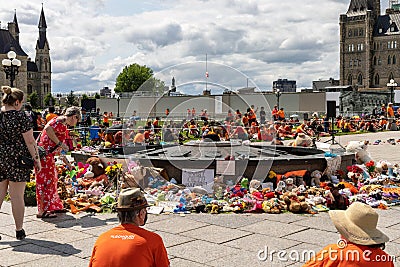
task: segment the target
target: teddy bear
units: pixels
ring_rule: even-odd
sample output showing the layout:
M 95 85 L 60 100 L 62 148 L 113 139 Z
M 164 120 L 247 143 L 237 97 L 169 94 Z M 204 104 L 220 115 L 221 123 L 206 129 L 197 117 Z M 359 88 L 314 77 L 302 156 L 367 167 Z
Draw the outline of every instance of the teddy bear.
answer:
M 319 188 L 320 187 L 320 183 L 322 175 L 322 172 L 318 170 L 314 170 L 311 174 L 311 181 L 310 186 L 314 186 Z
M 261 186 L 261 182 L 259 180 L 253 179 L 250 181 L 249 188 L 250 193 L 252 193 L 259 190 Z
M 91 157 L 87 159 L 86 164 L 90 164 L 92 167 L 92 171 L 94 175 L 94 177 L 97 177 L 105 173 L 105 169 L 104 166 L 99 158 L 95 157 Z
M 297 196 L 295 193 L 291 192 L 285 192 L 283 196 L 282 196 L 287 208 L 287 210 L 294 213 L 307 212 L 310 210 L 310 207 L 305 200 L 306 200 L 305 196 Z
M 346 185 L 342 184 L 338 184 L 336 185 L 330 184 L 328 185 L 330 189 L 325 196 L 327 205 L 328 208 L 334 210 L 336 209 L 341 210 L 346 210 L 349 205 L 350 205 L 349 198 L 345 195 L 340 194 L 340 190 L 344 189 Z
M 290 177 L 286 179 L 286 182 L 285 191 L 287 191 L 291 192 L 295 187 L 294 183 L 294 179 L 291 177 Z

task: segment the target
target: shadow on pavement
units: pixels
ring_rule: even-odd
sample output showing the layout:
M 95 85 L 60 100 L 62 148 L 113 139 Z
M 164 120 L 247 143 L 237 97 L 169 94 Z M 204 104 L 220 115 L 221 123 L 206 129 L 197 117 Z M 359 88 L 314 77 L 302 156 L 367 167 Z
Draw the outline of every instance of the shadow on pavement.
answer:
M 0 244 L 10 245 L 12 247 L 12 251 L 17 252 L 23 252 L 27 253 L 43 255 L 47 254 L 52 255 L 68 256 L 80 253 L 82 250 L 74 248 L 71 244 L 66 244 L 50 241 L 36 239 L 26 238 L 23 242 L 19 241 L 4 242 L 0 242 Z M 57 247 L 57 250 L 51 249 Z M 63 251 L 67 251 L 69 253 L 61 252 Z

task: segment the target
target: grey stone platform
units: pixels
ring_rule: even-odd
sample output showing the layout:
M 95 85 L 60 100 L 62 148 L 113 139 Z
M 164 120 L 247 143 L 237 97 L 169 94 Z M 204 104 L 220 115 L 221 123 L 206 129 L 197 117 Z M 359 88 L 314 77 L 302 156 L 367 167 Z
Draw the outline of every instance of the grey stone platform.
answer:
M 299 261 L 290 260 L 289 254 L 293 257 L 312 251 L 318 251 L 325 245 L 336 242 L 339 236 L 329 218 L 327 212 L 314 215 L 299 215 L 286 213 L 277 215 L 267 214 L 190 214 L 183 216 L 171 214 L 151 215 L 145 228 L 158 233 L 163 237 L 170 258 L 171 266 L 219 266 L 301 266 L 303 262 L 300 256 Z M 73 215 L 69 213 L 60 215 L 55 219 L 40 220 L 36 218 L 36 208 L 28 207 L 25 214 L 24 227 L 27 233 L 27 238 L 22 241 L 15 240 L 15 232 L 10 203 L 4 202 L 0 212 L 0 266 L 41 266 L 45 267 L 66 266 L 88 266 L 92 248 L 98 235 L 119 224 L 115 214 L 96 214 L 84 213 Z M 394 255 L 398 258 L 394 266 L 400 266 L 400 206 L 384 210 L 376 210 L 380 215 L 379 226 L 391 239 L 387 246 L 386 250 L 390 255 Z M 368 149 L 375 160 L 383 159 L 400 163 L 400 143 L 394 146 L 387 143 L 375 146 L 371 145 Z M 382 133 L 340 137 L 338 141 L 345 145 L 348 140 L 368 140 L 372 142 L 377 139 L 386 140 L 390 138 L 400 139 L 400 132 L 386 132 Z M 272 249 L 276 252 L 266 260 L 259 260 L 265 256 L 264 250 L 271 254 Z M 287 253 L 283 260 L 278 259 L 277 252 L 283 250 Z

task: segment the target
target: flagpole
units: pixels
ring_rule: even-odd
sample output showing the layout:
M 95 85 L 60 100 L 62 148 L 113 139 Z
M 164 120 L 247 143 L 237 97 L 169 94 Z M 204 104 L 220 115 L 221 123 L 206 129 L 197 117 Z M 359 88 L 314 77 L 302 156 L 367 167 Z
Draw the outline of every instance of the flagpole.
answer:
M 206 54 L 206 93 L 208 90 L 208 73 L 207 58 L 207 52 Z

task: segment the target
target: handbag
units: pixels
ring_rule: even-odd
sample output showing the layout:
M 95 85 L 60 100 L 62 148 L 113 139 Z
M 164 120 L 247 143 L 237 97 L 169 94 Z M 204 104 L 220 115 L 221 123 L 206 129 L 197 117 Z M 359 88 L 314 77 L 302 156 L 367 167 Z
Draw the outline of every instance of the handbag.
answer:
M 32 157 L 28 156 L 20 156 L 18 159 L 20 167 L 29 169 L 33 169 L 34 165 L 34 161 Z M 41 159 L 45 158 L 48 154 L 45 149 L 41 146 L 37 145 L 38 149 L 40 159 Z M 58 146 L 54 146 L 56 147 L 54 149 L 53 147 L 49 153 L 53 152 Z

